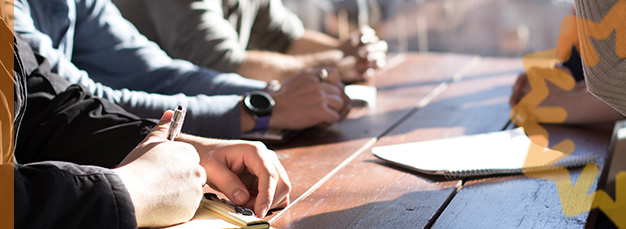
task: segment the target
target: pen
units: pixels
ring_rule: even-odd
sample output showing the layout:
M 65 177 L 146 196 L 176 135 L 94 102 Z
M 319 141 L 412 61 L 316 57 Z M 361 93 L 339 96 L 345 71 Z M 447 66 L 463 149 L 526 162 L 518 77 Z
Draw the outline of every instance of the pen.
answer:
M 175 110 L 174 109 L 174 114 L 172 118 L 172 122 L 171 122 L 169 127 L 167 139 L 171 141 L 172 141 L 179 136 L 184 120 L 186 112 L 186 109 L 182 106 L 177 106 Z

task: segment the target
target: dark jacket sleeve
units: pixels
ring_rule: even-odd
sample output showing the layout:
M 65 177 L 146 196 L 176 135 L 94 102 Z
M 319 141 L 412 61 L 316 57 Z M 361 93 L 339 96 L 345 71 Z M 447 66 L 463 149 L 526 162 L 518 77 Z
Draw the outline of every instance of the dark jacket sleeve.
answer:
M 15 200 L 15 228 L 133 228 L 137 227 L 131 199 L 119 177 L 110 170 L 94 166 L 80 166 L 75 164 L 63 162 L 41 162 L 24 165 L 18 165 L 14 168 Z
M 42 161 L 63 161 L 86 165 L 95 165 L 110 168 L 115 167 L 147 134 L 155 124 L 153 121 L 141 119 L 106 100 L 93 96 L 83 86 L 70 84 L 59 76 L 50 72 L 50 68 L 45 59 L 32 53 L 26 42 L 18 38 L 18 45 L 27 77 L 27 107 L 20 128 L 15 155 L 18 163 L 23 164 Z
M 118 176 L 110 170 L 94 166 L 81 166 L 65 162 L 41 162 L 24 165 L 16 165 L 14 170 L 15 178 L 15 228 L 133 228 L 137 227 L 134 208 L 126 189 Z
M 22 120 L 22 125 L 18 133 L 21 143 L 14 155 L 21 161 L 35 161 L 50 158 L 66 159 L 70 161 L 94 162 L 92 164 L 112 165 L 121 160 L 144 135 L 144 129 L 149 129 L 154 123 L 126 115 L 123 110 L 92 98 L 78 87 L 72 87 L 54 80 L 56 76 L 47 73 L 43 59 L 37 60 L 27 46 L 15 45 L 14 73 L 15 97 L 16 111 L 25 109 L 25 103 L 20 95 L 28 95 L 27 100 L 33 101 Z M 115 173 L 107 168 L 56 161 L 48 161 L 23 164 L 5 164 L 0 166 L 1 193 L 8 193 L 4 188 L 13 188 L 14 214 L 14 228 L 133 228 L 137 226 L 132 201 L 123 183 Z M 35 89 L 28 94 L 24 82 L 28 74 L 32 75 L 27 83 Z M 119 140 L 119 144 L 97 144 L 105 142 L 107 137 L 113 140 Z M 76 146 L 68 146 L 72 141 Z M 13 185 L 3 185 L 10 181 Z M 121 134 L 117 139 L 115 134 Z

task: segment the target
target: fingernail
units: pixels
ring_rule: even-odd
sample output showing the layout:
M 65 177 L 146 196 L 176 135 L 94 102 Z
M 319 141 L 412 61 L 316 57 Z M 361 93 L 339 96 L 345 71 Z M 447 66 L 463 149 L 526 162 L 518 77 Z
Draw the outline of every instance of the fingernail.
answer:
M 247 198 L 245 191 L 241 190 L 237 190 L 234 194 L 234 199 L 237 204 L 241 204 L 245 202 Z

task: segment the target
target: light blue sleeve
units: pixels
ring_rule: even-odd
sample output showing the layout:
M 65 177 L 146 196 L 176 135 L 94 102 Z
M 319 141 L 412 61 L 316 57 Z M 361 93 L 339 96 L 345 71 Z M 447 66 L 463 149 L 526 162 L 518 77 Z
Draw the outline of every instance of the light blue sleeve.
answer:
M 185 61 L 171 59 L 153 43 L 138 33 L 132 25 L 120 16 L 117 10 L 109 0 L 67 0 L 68 12 L 70 23 L 53 23 L 58 12 L 49 10 L 50 4 L 54 4 L 55 0 L 15 0 L 15 30 L 32 45 L 34 50 L 47 58 L 55 71 L 71 82 L 84 84 L 94 95 L 111 100 L 129 111 L 146 118 L 159 118 L 164 110 L 173 108 L 178 105 L 186 106 L 189 112 L 183 132 L 210 137 L 233 138 L 239 137 L 241 116 L 239 107 L 240 95 L 248 91 L 261 89 L 267 86 L 265 82 L 247 79 L 234 74 L 224 74 L 198 67 Z M 71 11 L 75 11 L 74 18 Z

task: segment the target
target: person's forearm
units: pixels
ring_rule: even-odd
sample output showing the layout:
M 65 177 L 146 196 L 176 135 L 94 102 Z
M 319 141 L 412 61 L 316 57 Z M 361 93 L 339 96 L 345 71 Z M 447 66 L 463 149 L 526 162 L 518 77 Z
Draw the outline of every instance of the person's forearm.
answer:
M 268 82 L 272 80 L 278 80 L 282 82 L 297 72 L 305 67 L 305 62 L 296 57 L 275 52 L 263 51 L 246 51 L 246 58 L 244 62 L 238 70 L 237 73 L 245 77 L 264 81 Z
M 565 123 L 574 124 L 601 123 L 608 122 L 613 122 L 624 118 L 621 114 L 611 107 L 594 96 L 589 92 L 589 91 L 585 90 L 578 93 L 574 97 L 571 104 L 566 104 L 572 106 L 569 111 Z M 578 109 L 577 112 L 573 110 Z
M 579 33 L 581 55 L 583 60 L 585 77 L 589 90 L 596 96 L 604 102 L 608 104 L 623 115 L 626 115 L 626 75 L 622 68 L 626 62 L 623 53 L 624 42 L 623 35 L 611 35 L 615 29 L 623 28 L 625 23 L 623 19 L 626 3 L 622 1 L 606 1 L 576 0 L 576 8 L 578 19 L 577 24 Z
M 334 50 L 338 50 L 341 43 L 340 41 L 326 34 L 315 31 L 307 30 L 302 37 L 296 40 L 292 41 L 288 48 L 287 53 L 292 55 L 299 54 L 311 53 L 325 51 Z
M 282 82 L 301 71 L 315 67 L 324 66 L 336 66 L 338 62 L 342 59 L 343 55 L 339 50 L 328 51 L 308 54 L 296 55 L 290 55 L 273 52 L 263 51 L 247 51 L 247 55 L 246 59 L 240 68 L 237 73 L 245 77 L 265 81 L 278 80 Z

